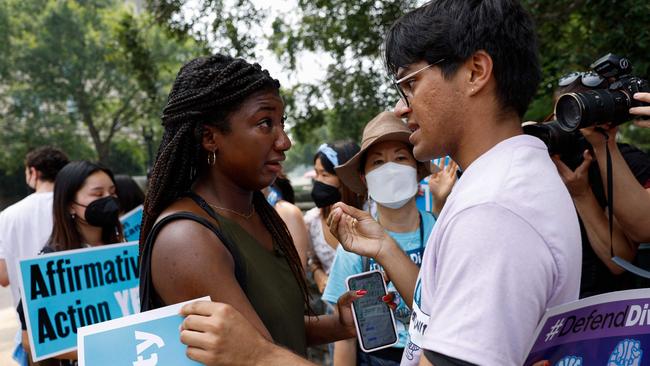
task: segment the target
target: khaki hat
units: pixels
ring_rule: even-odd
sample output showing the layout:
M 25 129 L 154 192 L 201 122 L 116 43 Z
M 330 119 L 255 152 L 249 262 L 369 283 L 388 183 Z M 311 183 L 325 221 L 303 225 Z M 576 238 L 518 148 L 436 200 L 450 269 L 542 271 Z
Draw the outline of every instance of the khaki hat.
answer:
M 362 158 L 367 150 L 375 144 L 386 141 L 397 141 L 407 143 L 412 150 L 412 145 L 409 141 L 411 131 L 402 120 L 397 117 L 393 112 L 382 112 L 376 116 L 365 126 L 362 137 L 361 150 L 345 163 L 336 167 L 335 170 L 338 178 L 349 188 L 356 193 L 362 195 L 366 193 L 367 189 L 360 177 L 361 173 L 360 165 Z M 417 162 L 418 181 L 430 175 L 430 163 Z

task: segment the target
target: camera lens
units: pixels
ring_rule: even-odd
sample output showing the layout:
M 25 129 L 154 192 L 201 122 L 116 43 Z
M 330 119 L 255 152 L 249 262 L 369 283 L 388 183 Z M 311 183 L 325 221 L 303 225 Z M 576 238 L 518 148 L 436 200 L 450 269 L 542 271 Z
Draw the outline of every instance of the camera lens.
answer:
M 584 108 L 580 99 L 576 93 L 569 93 L 561 96 L 558 100 L 555 109 L 555 113 L 560 127 L 564 130 L 569 132 L 575 130 L 580 124 L 583 118 Z
M 555 111 L 557 119 L 561 128 L 568 132 L 594 125 L 610 122 L 616 124 L 629 120 L 630 97 L 622 91 L 616 90 L 598 89 L 600 90 L 592 90 L 581 93 L 571 93 L 562 95 L 558 100 Z

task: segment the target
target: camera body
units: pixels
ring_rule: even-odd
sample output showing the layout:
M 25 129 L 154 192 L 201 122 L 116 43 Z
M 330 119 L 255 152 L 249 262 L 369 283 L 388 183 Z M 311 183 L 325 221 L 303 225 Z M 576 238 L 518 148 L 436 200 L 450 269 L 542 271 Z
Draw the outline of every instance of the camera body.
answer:
M 579 131 L 568 132 L 562 129 L 557 121 L 553 120 L 548 122 L 531 124 L 524 124 L 523 129 L 524 133 L 539 138 L 547 146 L 550 155 L 559 155 L 561 160 L 569 167 L 573 169 L 577 168 L 583 161 L 582 153 L 591 146 Z
M 559 127 L 568 132 L 595 125 L 610 123 L 618 125 L 632 119 L 628 109 L 638 106 L 646 106 L 650 104 L 634 100 L 633 95 L 638 92 L 650 92 L 650 85 L 647 80 L 631 75 L 632 66 L 627 59 L 610 53 L 600 58 L 591 65 L 591 69 L 610 82 L 607 89 L 596 89 L 578 93 L 568 93 L 560 96 L 555 107 L 555 112 Z

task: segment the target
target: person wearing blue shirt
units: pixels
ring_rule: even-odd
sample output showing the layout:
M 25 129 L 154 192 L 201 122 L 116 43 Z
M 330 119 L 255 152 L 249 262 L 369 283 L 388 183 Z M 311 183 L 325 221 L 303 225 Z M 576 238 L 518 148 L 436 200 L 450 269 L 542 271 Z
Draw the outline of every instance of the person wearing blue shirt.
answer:
M 424 210 L 418 210 L 415 200 L 419 181 L 429 174 L 429 164 L 417 162 L 412 155 L 412 146 L 408 141 L 410 130 L 393 113 L 385 112 L 375 117 L 364 129 L 361 150 L 346 163 L 337 167 L 336 172 L 342 183 L 356 193 L 369 196 L 377 205 L 376 218 L 414 263 L 420 266 L 425 245 L 435 222 L 434 215 Z M 410 306 L 400 298 L 393 284 L 389 281 L 388 290 L 397 294 L 395 316 L 399 339 L 398 343 L 392 347 L 366 354 L 358 348 L 355 339 L 344 340 L 336 343 L 334 351 L 334 365 L 350 364 L 365 365 L 398 365 L 404 348 L 408 341 L 408 325 L 411 313 Z M 375 269 L 382 270 L 381 266 L 372 259 L 348 252 L 339 245 L 330 273 L 330 277 L 322 297 L 325 301 L 336 303 L 339 297 L 346 292 L 345 280 L 348 276 Z

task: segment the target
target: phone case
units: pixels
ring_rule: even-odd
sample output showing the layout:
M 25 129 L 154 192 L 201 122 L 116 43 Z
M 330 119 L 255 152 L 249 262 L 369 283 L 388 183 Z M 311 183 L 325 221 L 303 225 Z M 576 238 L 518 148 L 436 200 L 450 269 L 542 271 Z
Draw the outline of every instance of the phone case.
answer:
M 393 311 L 389 309 L 389 313 L 391 318 L 392 328 L 395 333 L 395 342 L 370 349 L 366 349 L 363 344 L 360 331 L 356 313 L 355 307 L 351 305 L 352 312 L 355 326 L 357 333 L 357 339 L 359 347 L 365 352 L 371 352 L 390 347 L 396 344 L 399 340 L 399 336 L 397 333 L 397 329 L 394 316 Z M 384 290 L 384 294 L 388 293 L 384 279 L 383 281 L 383 276 L 379 270 L 373 270 L 353 275 L 347 277 L 345 282 L 347 291 L 350 291 L 349 280 L 358 277 L 363 277 L 371 273 L 378 272 L 382 277 L 382 285 Z

